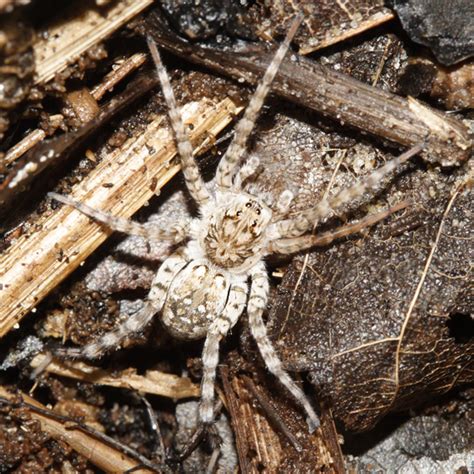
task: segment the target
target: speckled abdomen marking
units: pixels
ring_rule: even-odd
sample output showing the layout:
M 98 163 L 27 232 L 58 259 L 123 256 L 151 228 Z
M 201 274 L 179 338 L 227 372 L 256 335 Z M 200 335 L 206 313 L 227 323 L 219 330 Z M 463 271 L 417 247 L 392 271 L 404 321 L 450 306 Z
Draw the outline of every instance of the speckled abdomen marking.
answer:
M 229 287 L 229 281 L 222 271 L 213 270 L 208 263 L 203 261 L 193 261 L 176 275 L 169 290 L 162 313 L 162 323 L 174 337 L 187 340 L 199 339 L 205 337 L 210 325 L 222 312 L 228 299 Z

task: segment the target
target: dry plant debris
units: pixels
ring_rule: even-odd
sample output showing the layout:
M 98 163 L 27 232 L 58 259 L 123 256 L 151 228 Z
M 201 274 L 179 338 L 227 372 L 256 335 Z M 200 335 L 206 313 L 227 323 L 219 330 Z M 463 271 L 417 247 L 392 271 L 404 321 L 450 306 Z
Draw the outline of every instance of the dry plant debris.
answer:
M 268 323 L 275 343 L 289 370 L 310 372 L 315 400 L 321 403 L 322 430 L 311 437 L 304 429 L 304 420 L 282 390 L 267 377 L 243 322 L 227 345 L 221 373 L 222 399 L 233 428 L 241 472 L 300 470 L 343 472 L 348 458 L 341 453 L 340 431 L 370 429 L 376 424 L 387 438 L 386 414 L 405 410 L 473 380 L 472 361 L 473 348 L 469 316 L 473 311 L 472 264 L 473 258 L 472 187 L 469 88 L 472 63 L 464 63 L 456 70 L 442 70 L 431 57 L 432 77 L 410 94 L 441 96 L 447 109 L 463 108 L 462 114 L 441 111 L 440 103 L 425 95 L 408 101 L 401 80 L 412 58 L 395 23 L 383 27 L 395 14 L 380 2 L 276 2 L 254 2 L 211 31 L 204 49 L 200 41 L 186 42 L 164 26 L 160 10 L 145 10 L 152 3 L 115 0 L 105 4 L 75 2 L 59 14 L 54 24 L 43 25 L 50 38 L 20 43 L 37 56 L 35 82 L 46 98 L 54 89 L 65 107 L 47 111 L 47 125 L 37 122 L 28 135 L 11 134 L 4 169 L 14 172 L 0 186 L 0 201 L 16 170 L 31 166 L 51 146 L 60 155 L 84 141 L 86 157 L 55 189 L 122 216 L 131 215 L 177 173 L 172 142 L 162 114 L 152 114 L 145 99 L 136 107 L 128 106 L 157 84 L 150 75 L 132 73 L 145 63 L 145 50 L 136 33 L 153 35 L 162 47 L 197 64 L 239 80 L 237 84 L 200 73 L 179 72 L 177 91 L 194 127 L 197 149 L 202 139 L 218 153 L 217 133 L 237 114 L 249 91 L 241 83 L 258 81 L 272 52 L 262 41 L 280 38 L 296 4 L 308 13 L 296 42 L 301 54 L 320 49 L 316 58 L 289 57 L 275 86 L 275 94 L 299 106 L 285 105 L 278 98 L 268 102 L 267 114 L 261 119 L 251 151 L 261 157 L 262 171 L 256 183 L 267 192 L 278 194 L 287 187 L 299 194 L 292 211 L 307 207 L 324 193 L 333 193 L 393 156 L 385 142 L 406 145 L 430 137 L 429 152 L 386 185 L 375 199 L 365 198 L 321 226 L 322 231 L 408 198 L 411 205 L 358 238 L 354 237 L 288 261 L 272 260 L 270 266 L 277 269 Z M 4 427 L 26 426 L 32 432 L 23 445 L 9 444 L 22 453 L 8 458 L 13 466 L 34 470 L 64 459 L 64 468 L 86 471 L 92 464 L 109 471 L 136 466 L 136 453 L 161 462 L 164 450 L 182 444 L 187 410 L 169 398 L 196 397 L 201 367 L 193 357 L 201 348 L 177 346 L 164 336 L 143 334 L 138 342 L 151 340 L 141 353 L 136 341 L 98 366 L 54 361 L 42 378 L 35 396 L 64 414 L 66 410 L 93 415 L 90 421 L 131 448 L 131 453 L 79 430 L 23 394 L 24 405 L 2 388 L 0 399 L 11 415 Z M 51 208 L 39 197 L 52 190 L 50 179 L 39 180 L 39 168 L 32 183 L 44 193 L 17 193 L 36 212 L 26 217 L 20 205 L 17 216 L 25 222 L 7 234 L 0 262 L 2 276 L 0 330 L 2 353 L 15 352 L 28 335 L 85 342 L 87 327 L 104 331 L 120 311 L 124 317 L 136 311 L 141 289 L 146 289 L 155 264 L 170 249 L 166 246 L 150 247 L 134 238 L 112 243 L 103 252 L 93 252 L 109 232 L 68 208 Z M 176 178 L 165 189 L 157 212 L 151 212 L 149 225 L 189 215 L 187 201 Z M 31 366 L 21 358 L 0 378 L 5 386 L 29 390 Z M 91 291 L 97 291 L 97 306 L 117 299 L 117 308 L 81 325 L 81 294 L 86 304 Z M 195 464 L 183 465 L 183 472 L 203 471 L 227 454 L 211 446 L 200 447 Z M 149 416 L 154 422 L 140 421 L 131 398 L 136 390 L 151 394 Z M 437 418 L 461 417 L 462 427 L 472 412 L 468 405 L 443 411 L 435 405 L 432 426 L 438 426 Z M 359 437 L 345 433 L 344 453 L 358 453 Z M 33 84 L 32 73 L 20 77 L 23 105 Z M 19 102 L 1 109 L 8 121 L 22 115 Z M 83 271 L 75 272 L 73 284 L 58 285 L 93 251 Z M 463 456 L 464 443 L 455 443 L 440 456 Z M 65 161 L 53 161 L 47 171 L 64 176 Z M 235 36 L 263 40 L 248 47 L 236 46 Z M 39 149 L 33 147 L 55 131 L 67 131 Z M 22 12 L 21 2 L 5 1 L 0 7 Z M 114 55 L 118 44 L 130 41 L 135 45 Z M 406 79 L 421 84 L 419 67 Z M 102 126 L 101 137 L 88 140 L 96 127 Z M 407 443 L 410 430 L 392 442 Z M 215 160 L 210 153 L 202 166 L 205 170 Z M 129 96 L 123 109 L 112 102 Z M 70 291 L 71 306 L 59 310 Z M 149 469 L 171 472 L 158 462 Z M 122 82 L 134 89 L 133 94 L 122 92 Z M 366 29 L 374 33 L 347 41 Z M 112 96 L 110 102 L 97 109 L 97 102 Z M 10 439 L 5 429 L 0 428 L 0 440 Z M 460 436 L 448 427 L 442 436 Z M 33 313 L 14 331 L 18 322 L 33 309 Z M 146 443 L 156 436 L 161 448 Z M 55 33 L 62 47 L 53 51 Z M 70 401 L 77 387 L 82 399 Z M 171 54 L 165 59 L 172 65 L 178 63 Z M 190 10 L 189 25 L 198 22 Z M 432 443 L 429 432 L 423 442 Z M 219 10 L 226 14 L 226 1 Z
M 440 163 L 444 166 L 457 165 L 467 160 L 472 150 L 472 140 L 468 127 L 460 121 L 446 114 L 417 102 L 414 98 L 409 100 L 387 91 L 373 87 L 346 75 L 300 56 L 292 55 L 283 61 L 272 87 L 273 93 L 295 103 L 314 110 L 344 126 L 348 125 L 362 131 L 405 146 L 414 146 L 421 142 L 427 141 L 427 149 L 423 155 L 427 160 Z M 256 84 L 263 73 L 273 54 L 268 48 L 262 47 L 256 52 L 252 50 L 234 53 L 217 49 L 202 48 L 182 40 L 173 33 L 158 14 L 151 14 L 143 24 L 139 26 L 138 31 L 145 35 L 151 35 L 160 46 L 198 64 L 202 64 L 219 73 L 240 80 Z
M 360 241 L 348 241 L 324 251 L 317 251 L 294 260 L 284 277 L 271 316 L 273 335 L 290 367 L 311 372 L 314 385 L 334 400 L 334 414 L 351 430 L 362 431 L 370 428 L 389 411 L 407 407 L 448 391 L 455 386 L 473 382 L 472 361 L 474 350 L 472 343 L 462 337 L 462 329 L 473 310 L 472 265 L 474 255 L 471 241 L 474 230 L 472 218 L 473 191 L 465 176 L 459 177 L 457 181 L 435 174 L 418 173 L 404 179 L 397 188 L 417 206 L 419 214 L 416 223 L 408 213 L 392 224 L 383 225 Z
M 257 20 L 257 29 L 259 36 L 273 38 L 284 33 L 288 27 L 292 16 L 296 12 L 303 11 L 305 18 L 296 40 L 302 54 L 308 54 L 314 51 L 336 44 L 363 32 L 374 28 L 394 18 L 394 12 L 387 8 L 382 0 L 362 0 L 340 1 L 321 0 L 316 3 L 305 0 L 284 0 L 280 2 L 273 2 L 264 9 L 258 1 L 254 6 L 255 13 L 251 10 L 249 14 L 254 14 Z
M 81 10 L 77 11 L 78 3 L 74 3 L 69 12 L 65 12 L 56 25 L 51 25 L 44 34 L 45 38 L 38 41 L 34 46 L 34 50 L 36 66 L 35 83 L 44 83 L 49 81 L 93 46 L 104 40 L 114 32 L 123 26 L 153 3 L 153 0 L 121 0 L 113 3 L 112 7 L 104 12 L 97 9 L 91 9 L 89 5 L 83 4 Z
M 2 292 L 0 307 L 0 336 L 4 335 L 43 299 L 45 295 L 86 259 L 111 233 L 70 207 L 64 206 L 40 218 L 35 224 L 38 230 L 33 235 L 20 237 L 2 256 L 0 260 Z M 127 141 L 122 147 L 106 156 L 93 172 L 72 191 L 71 196 L 81 201 L 86 200 L 91 206 L 122 217 L 129 217 L 141 207 L 167 182 L 179 171 L 180 166 L 171 162 L 176 152 L 171 132 L 164 124 L 164 116 L 157 116 L 147 127 L 144 133 Z M 196 141 L 211 136 L 215 136 L 231 121 L 239 109 L 228 99 L 216 104 L 205 100 L 200 103 L 191 103 L 182 110 L 187 123 L 193 124 L 192 140 Z M 41 275 L 41 283 L 31 277 L 33 273 Z M 155 186 L 150 187 L 151 179 L 155 179 Z
M 144 375 L 138 375 L 136 370 L 131 368 L 123 371 L 117 371 L 113 372 L 101 369 L 82 362 L 72 362 L 54 361 L 46 367 L 45 372 L 101 385 L 131 389 L 141 393 L 147 393 L 177 399 L 198 397 L 200 392 L 199 386 L 195 385 L 187 378 L 182 377 L 153 370 L 146 371 Z M 41 366 L 44 361 L 46 356 L 42 355 L 38 355 L 31 362 L 31 366 L 34 368 Z
M 114 446 L 110 446 L 104 441 L 104 437 L 72 421 L 61 419 L 61 417 L 45 407 L 32 398 L 25 394 L 12 394 L 3 387 L 0 386 L 0 401 L 4 400 L 16 402 L 19 407 L 24 407 L 29 416 L 34 420 L 39 421 L 42 430 L 53 438 L 66 443 L 85 458 L 93 464 L 106 472 L 123 472 L 130 469 L 143 474 L 157 472 L 154 468 L 143 468 L 134 470 L 142 465 L 143 459 L 136 460 L 131 458 L 119 450 Z

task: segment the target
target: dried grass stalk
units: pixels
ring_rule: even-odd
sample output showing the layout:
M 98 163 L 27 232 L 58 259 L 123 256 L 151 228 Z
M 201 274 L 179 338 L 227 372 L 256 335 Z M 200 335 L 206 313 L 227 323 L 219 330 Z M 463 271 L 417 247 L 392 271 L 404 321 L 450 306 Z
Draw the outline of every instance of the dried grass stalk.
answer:
M 82 362 L 58 361 L 53 361 L 46 368 L 46 372 L 62 376 L 96 384 L 131 389 L 144 393 L 153 394 L 175 399 L 180 399 L 194 397 L 199 397 L 200 393 L 199 386 L 192 383 L 188 378 L 162 372 L 155 370 L 149 370 L 142 376 L 137 374 L 135 369 L 128 369 L 113 373 L 107 370 L 101 369 Z M 47 357 L 43 355 L 38 355 L 31 362 L 31 366 L 35 368 L 39 367 Z

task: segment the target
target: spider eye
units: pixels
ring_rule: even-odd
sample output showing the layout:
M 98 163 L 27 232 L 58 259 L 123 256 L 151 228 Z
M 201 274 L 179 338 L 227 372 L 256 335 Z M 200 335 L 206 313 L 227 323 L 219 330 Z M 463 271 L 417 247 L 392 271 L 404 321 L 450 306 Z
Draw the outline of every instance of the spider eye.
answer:
M 260 209 L 256 209 L 257 216 L 258 215 L 262 214 L 261 213 L 261 210 Z
M 257 221 L 255 220 L 252 224 L 252 226 L 250 227 L 255 228 L 257 225 Z
M 241 216 L 242 212 L 241 210 L 240 210 L 236 212 L 236 216 L 238 217 Z
M 250 208 L 251 207 L 251 203 L 249 202 L 247 202 L 246 205 L 247 208 Z

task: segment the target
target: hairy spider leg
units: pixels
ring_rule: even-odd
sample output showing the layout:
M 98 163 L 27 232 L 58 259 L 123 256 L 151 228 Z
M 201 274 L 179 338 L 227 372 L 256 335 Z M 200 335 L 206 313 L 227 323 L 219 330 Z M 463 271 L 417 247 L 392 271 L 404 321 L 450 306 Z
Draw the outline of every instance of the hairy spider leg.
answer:
M 259 113 L 273 81 L 277 73 L 282 61 L 288 50 L 291 42 L 303 18 L 301 15 L 298 15 L 289 29 L 284 41 L 280 45 L 272 60 L 268 66 L 264 75 L 251 98 L 243 116 L 236 126 L 233 140 L 220 162 L 217 169 L 216 180 L 219 187 L 224 188 L 231 188 L 235 170 L 245 150 L 245 146 L 249 136 L 253 129 Z
M 281 238 L 297 237 L 311 230 L 317 222 L 329 216 L 337 209 L 343 205 L 356 199 L 363 195 L 367 190 L 372 190 L 379 186 L 384 177 L 423 149 L 424 144 L 418 144 L 401 155 L 389 161 L 384 165 L 353 185 L 344 189 L 332 197 L 324 198 L 314 207 L 301 212 L 291 218 L 278 221 L 271 226 L 272 235 L 277 235 Z
M 161 229 L 156 226 L 147 226 L 126 218 L 118 217 L 100 210 L 95 209 L 71 198 L 54 192 L 49 192 L 48 196 L 57 201 L 75 208 L 84 214 L 108 227 L 109 229 L 131 235 L 137 235 L 150 240 L 161 241 L 159 240 L 171 241 L 175 243 L 181 242 L 186 236 L 188 232 L 190 223 L 186 222 L 176 224 L 165 229 Z
M 201 421 L 206 424 L 212 423 L 214 419 L 214 398 L 216 369 L 219 358 L 219 344 L 221 339 L 225 337 L 231 328 L 235 325 L 242 313 L 245 307 L 248 288 L 244 278 L 240 278 L 231 284 L 228 301 L 221 315 L 217 317 L 210 327 L 205 341 L 202 355 L 203 369 L 203 376 L 201 382 L 201 398 L 199 410 L 199 416 Z
M 357 222 L 340 227 L 338 229 L 320 234 L 312 234 L 296 237 L 276 240 L 269 243 L 267 248 L 268 254 L 276 253 L 281 254 L 292 254 L 318 246 L 327 246 L 335 240 L 354 234 L 385 219 L 390 215 L 398 211 L 407 207 L 409 203 L 405 201 L 375 214 L 370 215 Z
M 300 405 L 303 407 L 307 414 L 307 421 L 310 432 L 312 432 L 320 426 L 319 419 L 307 397 L 285 370 L 268 336 L 266 327 L 262 318 L 263 313 L 267 305 L 269 289 L 268 275 L 263 262 L 258 263 L 251 272 L 252 285 L 247 308 L 247 312 L 249 317 L 249 326 L 267 368 L 289 391 Z
M 63 348 L 59 349 L 54 353 L 60 356 L 71 358 L 83 357 L 90 359 L 94 359 L 99 357 L 109 350 L 118 348 L 123 340 L 129 335 L 143 330 L 151 320 L 162 308 L 169 288 L 175 275 L 189 262 L 189 258 L 184 255 L 182 251 L 178 251 L 173 254 L 164 261 L 157 273 L 152 283 L 151 288 L 146 301 L 144 307 L 121 324 L 118 328 L 103 335 L 96 340 L 80 348 Z
M 187 187 L 192 197 L 200 206 L 204 205 L 210 201 L 211 196 L 204 183 L 193 155 L 193 149 L 177 106 L 173 90 L 171 86 L 168 74 L 163 64 L 157 47 L 154 41 L 148 36 L 147 42 L 155 64 L 157 73 L 161 84 L 161 88 L 167 104 L 171 124 L 175 135 L 178 152 L 181 159 L 182 169 Z

